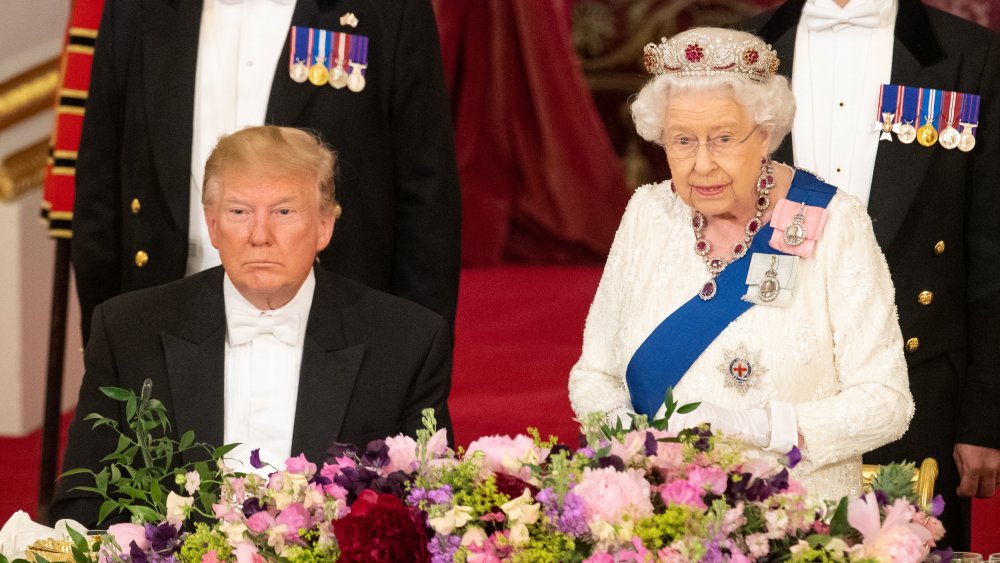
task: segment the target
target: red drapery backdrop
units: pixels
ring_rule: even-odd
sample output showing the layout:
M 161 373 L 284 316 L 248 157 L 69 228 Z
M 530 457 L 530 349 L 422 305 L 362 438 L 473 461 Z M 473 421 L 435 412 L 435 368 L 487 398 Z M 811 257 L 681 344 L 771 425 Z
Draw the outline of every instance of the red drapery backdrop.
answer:
M 562 0 L 435 0 L 447 78 L 452 98 L 463 201 L 463 262 L 468 265 L 485 265 L 508 261 L 554 263 L 603 261 L 629 195 L 619 163 L 591 97 L 571 41 L 569 3 Z

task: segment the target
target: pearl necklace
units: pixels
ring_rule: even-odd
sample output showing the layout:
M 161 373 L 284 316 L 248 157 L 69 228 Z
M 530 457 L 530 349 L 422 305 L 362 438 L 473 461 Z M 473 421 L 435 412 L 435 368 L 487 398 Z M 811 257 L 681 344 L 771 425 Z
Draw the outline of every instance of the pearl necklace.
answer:
M 762 160 L 761 174 L 758 179 L 756 188 L 758 197 L 755 203 L 756 211 L 754 216 L 745 225 L 745 235 L 743 239 L 734 243 L 728 259 L 720 256 L 710 257 L 711 244 L 702 234 L 707 221 L 703 214 L 695 210 L 692 211 L 692 225 L 695 236 L 695 251 L 706 265 L 710 278 L 703 286 L 699 294 L 700 299 L 707 301 L 715 297 L 718 289 L 716 278 L 730 263 L 743 257 L 748 250 L 752 241 L 763 225 L 762 215 L 770 207 L 770 199 L 769 194 L 775 183 L 772 162 L 766 158 Z

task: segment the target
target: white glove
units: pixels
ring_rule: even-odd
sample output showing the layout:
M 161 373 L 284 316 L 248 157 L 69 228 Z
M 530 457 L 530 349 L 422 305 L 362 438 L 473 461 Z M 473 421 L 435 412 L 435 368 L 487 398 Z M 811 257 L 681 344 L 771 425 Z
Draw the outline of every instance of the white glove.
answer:
M 789 403 L 772 401 L 769 411 L 762 408 L 746 409 L 730 409 L 703 401 L 694 411 L 686 414 L 674 413 L 669 420 L 669 429 L 674 432 L 708 422 L 713 429 L 733 438 L 749 443 L 766 450 L 784 453 L 790 450 L 797 442 L 797 425 L 793 406 Z

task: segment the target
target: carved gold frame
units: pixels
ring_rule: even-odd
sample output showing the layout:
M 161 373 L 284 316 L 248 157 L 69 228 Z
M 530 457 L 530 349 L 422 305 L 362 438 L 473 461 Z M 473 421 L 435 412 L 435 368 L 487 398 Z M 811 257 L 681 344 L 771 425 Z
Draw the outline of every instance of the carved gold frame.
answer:
M 0 131 L 53 107 L 59 87 L 60 59 L 56 57 L 0 83 Z M 42 139 L 3 157 L 0 161 L 0 201 L 11 201 L 43 183 L 48 147 L 48 139 Z

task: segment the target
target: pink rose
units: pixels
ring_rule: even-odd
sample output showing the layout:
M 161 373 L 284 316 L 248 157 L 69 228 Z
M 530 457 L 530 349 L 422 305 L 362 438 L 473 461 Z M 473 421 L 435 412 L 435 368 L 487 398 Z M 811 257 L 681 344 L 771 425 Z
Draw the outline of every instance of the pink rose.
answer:
M 874 493 L 868 493 L 862 498 L 852 500 L 848 506 L 848 523 L 861 533 L 864 539 L 861 545 L 860 555 L 888 561 L 917 563 L 923 560 L 929 552 L 929 547 L 933 540 L 932 533 L 921 524 L 912 522 L 917 510 L 904 499 L 897 499 L 895 503 L 886 508 L 885 518 L 881 522 L 880 511 Z
M 701 498 L 704 492 L 701 488 L 683 480 L 676 480 L 667 483 L 662 486 L 659 491 L 661 498 L 665 504 L 686 505 L 702 511 L 708 508 Z
M 651 488 L 642 471 L 635 469 L 627 469 L 621 473 L 611 467 L 599 469 L 585 468 L 579 482 L 573 489 L 573 493 L 581 499 L 586 509 L 588 520 L 596 520 L 606 522 L 613 525 L 618 523 L 624 518 L 639 519 L 653 514 L 653 507 L 650 498 Z

